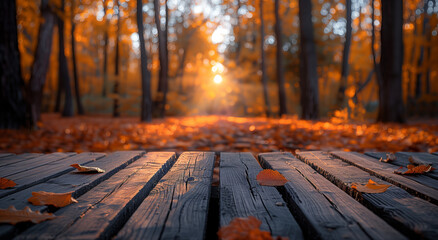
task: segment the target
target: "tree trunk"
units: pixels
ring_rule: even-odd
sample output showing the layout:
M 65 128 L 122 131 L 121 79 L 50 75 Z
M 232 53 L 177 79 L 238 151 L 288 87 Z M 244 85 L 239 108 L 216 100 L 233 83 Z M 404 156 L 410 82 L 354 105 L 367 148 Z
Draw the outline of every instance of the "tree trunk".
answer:
M 115 97 L 113 101 L 113 117 L 118 117 L 120 116 L 119 107 L 119 87 L 120 83 L 119 78 L 119 46 L 120 26 L 120 9 L 119 0 L 115 0 L 115 3 L 117 7 L 117 30 L 116 34 L 115 53 L 115 63 L 114 61 L 115 67 L 115 80 L 113 88 L 113 92 Z
M 277 79 L 278 85 L 279 107 L 279 115 L 281 116 L 287 114 L 286 98 L 285 89 L 284 71 L 283 67 L 282 58 L 282 34 L 281 19 L 279 13 L 279 0 L 275 0 L 275 33 L 277 42 L 276 61 L 277 64 L 276 69 Z
M 429 20 L 427 12 L 428 1 L 427 0 L 424 4 L 423 9 L 423 16 L 422 35 L 424 40 L 423 41 L 420 45 L 421 45 L 420 50 L 420 56 L 418 60 L 417 69 L 415 98 L 418 99 L 421 97 L 422 93 L 422 78 L 424 70 L 423 71 L 424 67 L 421 65 L 424 65 L 424 59 L 427 59 L 428 52 L 429 51 L 425 50 L 426 39 L 428 39 L 428 33 L 430 30 L 429 24 Z
M 141 105 L 141 122 L 152 122 L 152 105 L 150 83 L 151 75 L 148 69 L 148 58 L 145 46 L 144 34 L 143 17 L 143 13 L 142 11 L 143 7 L 142 0 L 137 0 L 137 14 L 136 12 L 138 32 L 140 45 L 140 49 L 141 61 L 140 59 L 141 67 L 140 65 L 141 71 L 142 92 Z
M 382 72 L 382 86 L 379 90 L 383 96 L 383 100 L 379 105 L 381 115 L 378 121 L 385 122 L 405 122 L 405 117 L 402 93 L 402 78 L 403 50 L 403 2 L 398 0 L 389 0 L 385 1 L 382 1 L 382 18 L 381 41 L 381 61 L 380 61 Z
M 16 128 L 27 127 L 29 124 L 29 118 L 26 112 L 26 103 L 24 97 L 24 82 L 21 76 L 20 59 L 20 55 L 18 47 L 17 22 L 16 17 L 16 0 L 1 0 L 0 3 L 0 87 L 0 129 L 11 128 Z
M 108 54 L 108 40 L 109 42 L 108 30 L 109 26 L 106 13 L 107 7 L 107 0 L 103 0 L 104 22 L 105 20 L 104 39 L 104 43 L 103 70 L 103 77 L 102 96 L 105 97 L 107 96 L 106 88 L 108 80 L 108 72 L 107 68 L 108 68 L 107 64 Z
M 32 67 L 28 90 L 29 95 L 29 99 L 31 107 L 32 123 L 34 126 L 41 119 L 41 115 L 42 95 L 48 69 L 52 44 L 53 36 L 53 31 L 56 20 L 56 16 L 51 10 L 49 6 L 49 0 L 41 0 L 41 15 L 43 20 L 40 25 L 39 28 L 37 43 L 34 60 Z
M 267 79 L 266 72 L 265 56 L 264 45 L 264 40 L 265 36 L 264 29 L 263 5 L 263 0 L 260 0 L 260 21 L 261 19 L 260 27 L 260 31 L 261 61 L 261 70 L 262 74 L 261 78 L 263 87 L 263 93 L 265 105 L 266 109 L 265 108 L 265 113 L 267 117 L 270 117 L 270 105 L 268 93 Z
M 319 92 L 317 70 L 317 62 L 312 19 L 312 8 L 311 1 L 305 0 L 299 0 L 300 37 L 300 81 L 301 97 L 302 119 L 318 119 L 319 104 L 318 100 L 319 96 Z
M 80 86 L 78 76 L 77 61 L 76 56 L 75 37 L 75 24 L 74 19 L 75 13 L 74 15 L 75 5 L 75 1 L 77 0 L 71 0 L 71 34 L 71 49 L 72 53 L 73 73 L 73 77 L 75 89 L 75 96 L 77 108 L 77 111 L 79 115 L 83 115 L 84 113 L 84 109 L 82 104 L 80 90 Z
M 162 30 L 161 26 L 160 15 L 160 0 L 154 0 L 154 8 L 155 14 L 154 14 L 157 31 L 158 31 L 159 57 L 160 66 L 159 75 L 158 92 L 162 94 L 160 110 L 160 117 L 164 117 L 165 113 L 166 101 L 167 94 L 168 60 L 167 40 L 168 26 L 168 11 L 167 0 L 165 1 L 166 17 L 165 30 Z
M 371 4 L 372 12 L 371 11 L 372 27 L 371 46 L 372 55 L 374 70 L 379 88 L 380 89 L 382 88 L 383 82 L 379 64 L 377 63 L 377 59 L 375 47 L 375 23 L 374 25 L 375 17 L 375 4 L 374 6 L 375 1 L 373 0 L 372 0 Z M 379 99 L 379 103 L 383 102 L 384 94 L 383 92 L 379 91 L 378 95 Z M 378 111 L 378 119 L 380 119 L 381 114 L 382 116 L 381 110 L 383 109 L 379 108 Z
M 352 14 L 351 4 L 351 0 L 346 0 L 346 19 L 347 21 L 346 26 L 346 30 L 344 46 L 343 50 L 342 65 L 341 75 L 340 86 L 338 90 L 337 103 L 337 107 L 341 109 L 343 107 L 345 99 L 345 92 L 348 81 L 349 65 L 349 56 L 351 43 L 352 31 L 352 19 L 351 12 Z
M 64 41 L 65 32 L 64 31 L 64 20 L 60 17 L 58 17 L 58 30 L 59 50 L 58 54 L 59 64 L 58 78 L 62 80 L 59 81 L 63 81 L 64 93 L 65 93 L 64 97 L 64 106 L 62 116 L 66 117 L 70 117 L 74 115 L 72 96 L 71 86 L 70 81 L 69 71 L 65 54 Z M 63 14 L 64 12 L 65 0 L 61 0 L 61 6 L 60 10 Z

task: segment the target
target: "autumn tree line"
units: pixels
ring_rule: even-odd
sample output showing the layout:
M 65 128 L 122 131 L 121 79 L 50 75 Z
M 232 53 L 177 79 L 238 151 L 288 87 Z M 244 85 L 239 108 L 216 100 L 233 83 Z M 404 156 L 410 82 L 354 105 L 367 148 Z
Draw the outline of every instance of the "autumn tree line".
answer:
M 245 83 L 261 85 L 261 96 L 265 116 L 280 116 L 290 114 L 291 96 L 290 77 L 296 75 L 298 80 L 293 87 L 298 90 L 300 115 L 302 119 L 319 119 L 321 114 L 321 92 L 328 88 L 335 88 L 333 110 L 357 106 L 360 94 L 375 81 L 376 89 L 378 100 L 377 120 L 383 122 L 406 122 L 406 102 L 431 93 L 433 82 L 434 44 L 437 34 L 436 1 L 430 0 L 390 0 L 386 1 L 372 0 L 365 1 L 353 0 L 287 1 L 273 0 L 199 1 L 165 1 L 106 0 L 98 1 L 76 0 L 42 0 L 33 5 L 24 0 L 1 0 L 0 5 L 0 107 L 0 128 L 35 127 L 41 117 L 45 89 L 50 71 L 54 40 L 57 46 L 57 86 L 54 110 L 66 117 L 85 113 L 81 90 L 87 82 L 80 73 L 84 71 L 79 61 L 86 62 L 77 54 L 96 55 L 98 60 L 88 60 L 99 67 L 96 75 L 101 76 L 102 87 L 99 91 L 102 97 L 111 97 L 113 117 L 120 116 L 121 67 L 129 65 L 135 54 L 139 65 L 135 81 L 140 83 L 140 121 L 150 122 L 153 117 L 165 117 L 169 104 L 169 90 L 175 89 L 181 94 L 190 90 L 183 88 L 187 81 L 188 69 L 201 55 L 203 59 L 214 58 L 227 68 L 227 74 L 235 80 L 233 87 L 238 89 L 236 101 L 242 103 L 244 114 L 248 112 Z M 37 18 L 25 23 L 29 29 L 35 29 L 35 35 L 23 52 L 23 38 L 31 34 L 16 20 L 26 9 L 36 13 Z M 363 61 L 371 66 L 369 72 L 358 76 L 354 83 L 352 69 L 356 65 L 363 65 Z M 219 42 L 214 43 L 213 37 L 222 24 L 232 30 Z M 85 31 L 94 32 L 86 23 L 99 25 L 100 37 L 84 39 Z M 334 72 L 339 72 L 335 86 L 327 84 L 327 77 Z M 124 47 L 132 36 L 138 36 L 136 50 L 131 46 Z M 339 63 L 335 68 L 321 68 L 322 62 L 331 67 L 336 58 Z M 87 48 L 77 51 L 78 43 L 87 42 Z M 405 39 L 407 30 L 413 32 L 412 36 L 421 37 Z M 359 58 L 352 59 L 353 50 L 358 52 Z M 362 51 L 370 53 L 368 58 L 361 55 Z M 101 58 L 97 49 L 100 45 L 102 50 Z M 24 59 L 25 54 L 31 55 L 30 60 Z M 406 53 L 406 43 L 411 46 Z M 276 99 L 272 101 L 272 90 Z

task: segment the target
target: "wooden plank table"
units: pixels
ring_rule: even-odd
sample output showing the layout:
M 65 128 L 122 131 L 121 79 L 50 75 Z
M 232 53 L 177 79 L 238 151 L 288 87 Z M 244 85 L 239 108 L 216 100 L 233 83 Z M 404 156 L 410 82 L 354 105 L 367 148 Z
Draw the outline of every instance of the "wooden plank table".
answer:
M 0 224 L 0 239 L 215 239 L 220 228 L 229 224 L 233 219 L 253 216 L 261 221 L 260 230 L 270 232 L 272 236 L 280 236 L 292 239 L 438 239 L 438 187 L 437 170 L 423 175 L 407 176 L 392 173 L 399 168 L 407 165 L 409 156 L 414 156 L 421 161 L 438 165 L 438 155 L 423 153 L 396 153 L 397 160 L 390 163 L 378 162 L 379 157 L 385 157 L 387 153 L 369 153 L 363 154 L 347 152 L 298 152 L 296 156 L 289 153 L 276 152 L 259 154 L 241 153 L 185 152 L 179 155 L 169 152 L 122 151 L 109 154 L 98 153 L 0 154 L 0 176 L 17 182 L 16 187 L 0 190 L 0 208 L 5 209 L 12 205 L 19 210 L 29 206 L 32 210 L 54 213 L 58 218 L 39 223 Z M 36 190 L 59 193 L 70 192 L 78 202 L 62 208 L 32 205 L 27 200 Z M 278 170 L 288 181 L 283 187 L 261 186 L 256 179 L 257 174 L 264 169 Z M 351 187 L 352 182 L 364 184 L 369 180 L 391 185 L 386 192 L 377 194 L 361 193 Z M 69 165 L 74 163 L 105 169 L 104 173 L 80 174 Z M 213 172 L 219 172 L 219 183 L 213 183 Z

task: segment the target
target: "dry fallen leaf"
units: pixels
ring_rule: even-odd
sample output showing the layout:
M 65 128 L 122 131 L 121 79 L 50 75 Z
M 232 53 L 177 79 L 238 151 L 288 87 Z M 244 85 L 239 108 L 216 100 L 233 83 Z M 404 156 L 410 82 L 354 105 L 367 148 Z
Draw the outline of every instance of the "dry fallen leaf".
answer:
M 283 186 L 287 181 L 287 179 L 277 171 L 269 169 L 264 169 L 266 170 L 263 170 L 258 174 L 256 178 L 259 184 L 265 186 Z
M 253 239 L 262 240 L 271 240 L 272 238 L 269 232 L 260 230 L 261 221 L 257 219 L 257 218 L 253 216 L 249 216 L 248 218 L 236 218 L 231 221 L 227 226 L 221 227 L 219 231 L 218 230 L 218 235 L 219 239 L 226 240 L 249 240 Z
M 34 205 L 52 205 L 56 207 L 63 207 L 68 205 L 72 203 L 77 203 L 77 199 L 76 201 L 72 196 L 72 192 L 64 193 L 55 193 L 40 191 L 38 192 L 32 192 L 33 196 L 28 199 L 28 201 Z
M 9 179 L 5 178 L 0 178 L 0 189 L 4 189 L 9 188 L 16 186 L 16 183 L 13 181 Z
M 351 184 L 351 188 L 355 189 L 360 192 L 367 193 L 382 193 L 386 191 L 391 185 L 383 184 L 379 184 L 370 179 L 369 179 L 368 183 L 365 185 L 354 183 Z
M 28 207 L 26 207 L 22 210 L 18 210 L 13 206 L 11 206 L 7 209 L 0 209 L 0 223 L 7 223 L 15 225 L 16 223 L 29 221 L 34 223 L 38 223 L 47 220 L 56 218 L 56 216 L 51 213 L 42 213 L 38 211 L 33 211 Z
M 409 164 L 411 165 L 407 165 L 408 170 L 404 172 L 398 171 L 394 171 L 394 173 L 404 175 L 422 174 L 427 173 L 433 170 L 436 170 L 430 165 L 419 165 L 417 166 L 413 165 Z M 402 169 L 404 167 L 401 167 L 398 169 Z
M 102 173 L 106 171 L 97 167 L 90 167 L 82 166 L 78 164 L 71 164 L 73 165 L 69 165 L 75 168 L 80 172 L 89 173 Z
M 386 159 L 380 158 L 380 160 L 378 161 L 383 162 L 387 162 L 385 163 L 390 162 L 396 160 L 396 156 L 392 153 L 388 153 L 387 155 L 386 153 Z

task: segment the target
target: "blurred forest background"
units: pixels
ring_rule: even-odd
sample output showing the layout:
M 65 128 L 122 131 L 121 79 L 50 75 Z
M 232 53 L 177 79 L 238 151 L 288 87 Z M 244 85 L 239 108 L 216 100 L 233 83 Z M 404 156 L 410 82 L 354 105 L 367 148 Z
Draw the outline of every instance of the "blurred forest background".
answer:
M 253 117 L 297 116 L 302 119 L 330 119 L 336 123 L 366 120 L 403 123 L 408 119 L 436 119 L 438 115 L 438 7 L 437 0 L 238 0 L 0 0 L 0 30 L 1 128 L 14 128 L 26 126 L 41 127 L 41 113 L 59 112 L 64 118 L 77 115 L 139 117 L 144 121 L 162 117 L 218 115 Z

